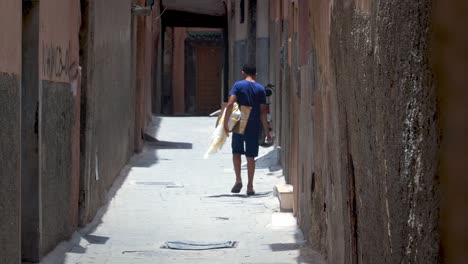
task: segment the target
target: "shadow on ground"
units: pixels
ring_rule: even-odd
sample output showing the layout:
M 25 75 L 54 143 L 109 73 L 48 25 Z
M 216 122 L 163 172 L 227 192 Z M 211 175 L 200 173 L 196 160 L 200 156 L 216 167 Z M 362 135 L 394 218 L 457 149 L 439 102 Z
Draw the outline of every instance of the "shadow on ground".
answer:
M 146 142 L 146 145 L 150 147 L 153 147 L 157 149 L 191 149 L 193 148 L 193 144 L 192 143 L 178 142 L 162 141 L 159 141 L 155 142 Z
M 271 171 L 276 171 L 280 169 L 279 165 L 278 167 L 279 161 L 279 152 L 278 148 L 274 148 L 266 154 L 257 158 L 256 159 L 256 169 L 268 169 Z M 242 169 L 247 169 L 247 163 L 243 163 L 245 164 L 242 164 Z
M 215 195 L 205 196 L 205 198 L 229 198 L 233 197 L 240 198 L 261 198 L 268 197 L 272 195 L 272 194 L 271 190 L 270 192 L 259 192 L 254 195 L 251 195 L 249 196 L 245 194 L 225 194 Z

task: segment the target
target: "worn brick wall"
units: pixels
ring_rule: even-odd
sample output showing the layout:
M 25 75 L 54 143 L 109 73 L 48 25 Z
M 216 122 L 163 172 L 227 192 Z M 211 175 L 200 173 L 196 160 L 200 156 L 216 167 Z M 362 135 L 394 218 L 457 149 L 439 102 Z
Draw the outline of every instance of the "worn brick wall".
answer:
M 283 163 L 288 180 L 294 184 L 296 193 L 296 212 L 299 222 L 313 246 L 325 254 L 331 263 L 440 263 L 438 222 L 439 210 L 438 156 L 440 140 L 435 84 L 431 67 L 429 42 L 432 30 L 431 22 L 432 6 L 431 1 L 396 3 L 373 1 L 340 2 L 327 0 L 314 1 L 271 1 L 271 31 L 280 31 L 280 39 L 271 39 L 270 47 L 278 53 L 272 55 L 271 63 L 280 65 L 280 75 L 275 74 L 273 66 L 270 73 L 280 79 L 274 113 L 278 138 L 277 143 L 282 147 Z

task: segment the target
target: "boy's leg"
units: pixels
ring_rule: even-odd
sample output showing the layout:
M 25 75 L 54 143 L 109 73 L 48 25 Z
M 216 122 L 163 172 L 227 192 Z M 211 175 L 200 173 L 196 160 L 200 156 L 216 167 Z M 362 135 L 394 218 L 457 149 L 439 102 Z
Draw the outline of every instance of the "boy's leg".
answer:
M 251 126 L 247 128 L 245 137 L 246 145 L 245 154 L 247 158 L 248 174 L 248 179 L 247 194 L 254 194 L 253 184 L 256 166 L 255 158 L 258 156 L 259 148 L 258 136 L 259 132 L 258 127 Z
M 233 156 L 233 161 L 234 169 L 236 177 L 236 183 L 242 183 L 241 172 L 241 154 L 238 154 L 234 153 Z
M 233 133 L 232 140 L 233 160 L 233 164 L 236 177 L 236 181 L 232 189 L 231 190 L 232 193 L 238 193 L 240 192 L 242 188 L 241 167 L 241 155 L 245 153 L 244 146 L 244 139 L 242 135 L 240 135 Z
M 251 157 L 247 157 L 248 175 L 248 179 L 247 192 L 252 191 L 253 191 L 253 184 L 254 176 L 255 172 L 256 164 L 255 158 Z

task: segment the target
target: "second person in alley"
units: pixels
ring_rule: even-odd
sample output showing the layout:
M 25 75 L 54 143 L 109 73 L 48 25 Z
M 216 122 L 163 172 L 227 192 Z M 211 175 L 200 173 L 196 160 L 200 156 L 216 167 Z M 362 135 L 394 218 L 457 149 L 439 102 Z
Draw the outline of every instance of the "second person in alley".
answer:
M 241 173 L 241 155 L 245 155 L 247 159 L 248 173 L 247 195 L 255 195 L 253 184 L 256 164 L 254 159 L 258 156 L 259 148 L 259 136 L 262 125 L 265 132 L 267 142 L 271 142 L 271 137 L 267 121 L 266 91 L 264 87 L 255 81 L 256 75 L 256 67 L 252 65 L 244 65 L 242 69 L 243 80 L 236 82 L 233 87 L 230 93 L 230 97 L 226 109 L 226 116 L 224 119 L 224 129 L 229 132 L 228 124 L 234 103 L 238 103 L 241 106 L 246 106 L 251 107 L 251 111 L 244 134 L 233 133 L 232 140 L 233 163 L 236 177 L 236 181 L 231 191 L 233 193 L 239 193 L 243 187 Z

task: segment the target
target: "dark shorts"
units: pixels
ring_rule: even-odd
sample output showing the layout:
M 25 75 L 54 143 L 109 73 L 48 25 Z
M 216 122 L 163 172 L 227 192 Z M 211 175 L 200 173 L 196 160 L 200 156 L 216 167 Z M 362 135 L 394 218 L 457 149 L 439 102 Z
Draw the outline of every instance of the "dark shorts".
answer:
M 238 134 L 234 133 L 232 135 L 232 150 L 233 154 L 239 154 L 244 155 L 247 157 L 254 158 L 258 156 L 259 148 L 259 140 L 258 140 L 260 129 L 260 125 L 251 125 L 250 121 L 246 128 L 245 134 L 243 135 Z

